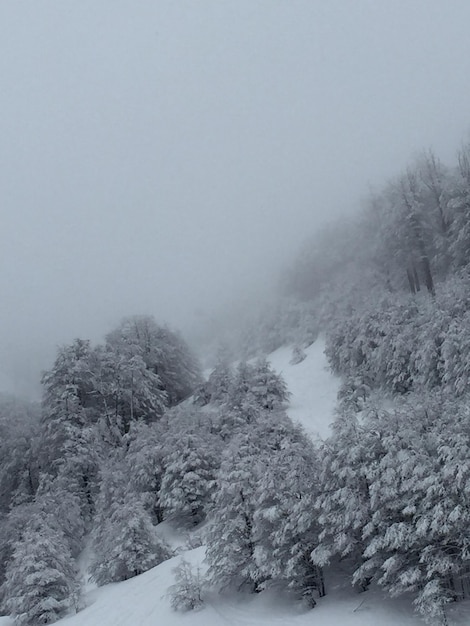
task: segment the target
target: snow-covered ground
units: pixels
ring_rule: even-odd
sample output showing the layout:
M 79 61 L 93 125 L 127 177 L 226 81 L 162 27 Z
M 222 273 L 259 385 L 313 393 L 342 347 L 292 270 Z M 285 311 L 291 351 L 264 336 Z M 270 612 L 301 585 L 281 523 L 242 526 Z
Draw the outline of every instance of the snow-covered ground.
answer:
M 409 598 L 389 599 L 379 588 L 360 594 L 354 592 L 339 574 L 326 573 L 327 596 L 321 599 L 313 610 L 306 610 L 281 593 L 271 591 L 256 595 L 237 595 L 210 598 L 203 610 L 187 613 L 177 613 L 171 609 L 167 589 L 174 581 L 173 570 L 182 557 L 194 564 L 203 563 L 204 547 L 185 551 L 185 552 L 141 575 L 128 581 L 89 590 L 85 600 L 86 607 L 77 614 L 63 619 L 58 624 L 65 626 L 266 626 L 353 626 L 423 626 L 422 620 L 413 614 L 411 602 Z M 292 394 L 288 413 L 295 420 L 301 422 L 312 436 L 325 438 L 328 434 L 329 425 L 333 420 L 338 382 L 327 369 L 321 339 L 306 350 L 307 358 L 297 365 L 290 365 L 292 349 L 283 347 L 271 355 L 270 360 L 274 368 L 283 374 Z M 469 607 L 466 602 L 448 609 L 449 626 L 462 626 L 469 623 L 468 617 Z M 171 529 L 164 527 L 166 539 L 171 539 L 174 547 L 178 545 L 178 537 L 173 536 Z M 0 618 L 0 626 L 12 626 L 13 622 L 8 618 Z
M 292 395 L 287 412 L 293 421 L 301 423 L 307 432 L 314 440 L 320 438 L 324 439 L 329 435 L 330 425 L 334 418 L 337 393 L 339 388 L 339 381 L 328 368 L 324 352 L 324 342 L 320 337 L 312 345 L 305 349 L 306 359 L 295 365 L 291 365 L 292 347 L 283 347 L 277 350 L 268 357 L 274 369 L 283 376 Z

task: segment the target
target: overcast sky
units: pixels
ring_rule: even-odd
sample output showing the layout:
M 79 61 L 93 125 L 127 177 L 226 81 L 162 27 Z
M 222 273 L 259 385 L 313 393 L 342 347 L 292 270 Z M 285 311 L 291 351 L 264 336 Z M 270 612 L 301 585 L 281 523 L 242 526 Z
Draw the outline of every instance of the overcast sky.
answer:
M 148 313 L 185 330 L 211 317 L 213 309 L 267 286 L 271 268 L 278 268 L 289 258 L 304 236 L 335 215 L 351 211 L 370 184 L 379 184 L 400 171 L 417 151 L 431 146 L 448 162 L 470 130 L 470 1 L 452 0 L 0 0 L 0 260 L 0 385 L 12 391 L 28 390 L 53 357 L 56 345 L 80 336 L 98 339 L 126 314 Z

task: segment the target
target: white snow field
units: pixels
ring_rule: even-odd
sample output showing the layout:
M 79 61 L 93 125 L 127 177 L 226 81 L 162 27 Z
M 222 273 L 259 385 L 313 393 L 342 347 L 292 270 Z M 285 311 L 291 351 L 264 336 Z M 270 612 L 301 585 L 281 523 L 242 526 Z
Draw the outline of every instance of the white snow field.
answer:
M 291 396 L 287 413 L 292 420 L 301 424 L 305 430 L 314 440 L 328 437 L 330 430 L 330 425 L 333 421 L 337 394 L 339 387 L 339 381 L 328 368 L 324 352 L 325 345 L 323 338 L 318 338 L 312 345 L 305 349 L 306 359 L 295 365 L 291 365 L 292 347 L 282 347 L 271 354 L 268 359 L 275 370 L 282 375 L 288 386 Z
M 172 610 L 166 589 L 174 582 L 173 570 L 182 557 L 196 565 L 202 563 L 204 556 L 204 547 L 183 551 L 177 556 L 145 573 L 128 581 L 107 585 L 98 589 L 90 588 L 84 599 L 85 608 L 78 613 L 64 618 L 56 623 L 63 626 L 313 626 L 423 626 L 423 621 L 414 614 L 410 598 L 389 599 L 379 588 L 362 593 L 355 593 L 341 574 L 326 572 L 327 595 L 319 601 L 313 610 L 306 610 L 283 592 L 273 590 L 255 595 L 238 594 L 210 597 L 204 608 L 196 612 L 180 613 Z M 326 437 L 333 418 L 338 382 L 327 369 L 322 340 L 318 340 L 306 350 L 307 358 L 297 365 L 290 365 L 292 348 L 280 348 L 269 357 L 273 367 L 283 375 L 292 394 L 288 412 L 292 419 L 300 422 L 313 437 Z M 462 603 L 447 609 L 449 626 L 469 625 L 469 603 Z M 177 537 L 171 535 L 171 529 L 161 527 L 174 548 L 180 543 Z M 0 626 L 13 626 L 13 621 L 8 618 L 0 618 Z

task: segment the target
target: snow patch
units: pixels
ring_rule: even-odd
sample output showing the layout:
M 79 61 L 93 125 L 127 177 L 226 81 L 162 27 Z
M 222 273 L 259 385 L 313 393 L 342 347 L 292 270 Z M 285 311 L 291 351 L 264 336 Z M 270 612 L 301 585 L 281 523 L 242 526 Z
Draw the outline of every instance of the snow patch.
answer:
M 324 353 L 325 343 L 322 338 L 318 338 L 314 343 L 304 350 L 307 358 L 295 365 L 291 365 L 292 353 L 292 347 L 284 346 L 272 353 L 268 358 L 273 368 L 282 375 L 287 384 L 291 397 L 287 412 L 290 418 L 295 422 L 299 422 L 314 440 L 327 438 L 330 434 L 330 424 L 334 421 L 337 396 L 341 381 L 329 370 Z

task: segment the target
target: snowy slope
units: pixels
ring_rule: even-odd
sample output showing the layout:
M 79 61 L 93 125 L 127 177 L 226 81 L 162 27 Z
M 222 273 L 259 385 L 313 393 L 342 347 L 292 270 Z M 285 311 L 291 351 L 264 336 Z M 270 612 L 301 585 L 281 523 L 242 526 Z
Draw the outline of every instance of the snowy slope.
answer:
M 287 412 L 293 421 L 301 423 L 305 429 L 314 439 L 327 437 L 330 430 L 329 426 L 334 419 L 334 414 L 337 393 L 339 388 L 339 380 L 329 371 L 324 353 L 324 341 L 320 338 L 305 350 L 307 359 L 296 365 L 291 365 L 292 347 L 283 347 L 271 354 L 268 358 L 275 370 L 283 376 L 292 395 Z
M 56 623 L 62 626 L 157 626 L 257 626 L 309 626 L 313 623 L 320 626 L 422 626 L 422 622 L 413 616 L 409 604 L 385 599 L 379 593 L 355 594 L 350 591 L 331 589 L 331 593 L 321 601 L 313 611 L 303 609 L 281 594 L 272 592 L 258 595 L 242 595 L 212 598 L 204 609 L 189 613 L 177 613 L 171 609 L 166 590 L 174 582 L 172 570 L 182 557 L 178 556 L 139 576 L 125 582 L 108 585 L 90 592 L 86 600 L 87 608 Z M 201 562 L 204 556 L 204 548 L 198 548 L 185 553 L 185 558 L 195 564 Z M 13 626 L 13 622 L 7 618 L 0 618 L 0 626 Z
M 178 556 L 135 578 L 121 583 L 111 584 L 91 592 L 86 599 L 88 606 L 77 614 L 65 618 L 56 623 L 62 626 L 261 626 L 369 626 L 423 626 L 423 622 L 413 615 L 410 603 L 405 600 L 390 600 L 377 591 L 356 594 L 347 588 L 330 585 L 329 594 L 319 602 L 315 609 L 306 611 L 281 594 L 272 592 L 252 596 L 242 595 L 210 599 L 202 610 L 188 613 L 178 613 L 172 610 L 165 594 L 168 587 L 174 581 L 172 570 L 180 561 Z M 459 605 L 454 608 L 460 612 L 454 615 L 450 610 L 449 626 L 463 626 L 468 623 L 468 606 Z M 204 558 L 204 547 L 184 553 L 185 558 L 196 564 Z M 13 621 L 6 618 L 0 618 L 0 626 L 13 626 Z
M 286 595 L 272 591 L 254 595 L 237 595 L 210 598 L 205 608 L 197 612 L 177 613 L 172 610 L 166 592 L 174 580 L 172 569 L 179 563 L 180 555 L 131 580 L 90 590 L 85 600 L 86 607 L 77 614 L 56 622 L 62 626 L 272 626 L 378 626 L 423 626 L 423 622 L 413 614 L 411 603 L 408 598 L 390 599 L 379 588 L 360 594 L 353 591 L 346 580 L 337 573 L 334 579 L 327 573 L 326 580 L 328 595 L 320 600 L 316 608 L 307 612 Z M 338 381 L 327 369 L 322 344 L 319 340 L 306 350 L 307 357 L 301 364 L 289 365 L 292 352 L 290 348 L 281 348 L 271 355 L 270 360 L 274 368 L 284 376 L 292 395 L 288 414 L 300 423 L 315 437 L 328 435 L 329 425 L 333 420 Z M 462 626 L 468 623 L 468 603 L 462 603 L 448 609 L 449 626 Z M 192 563 L 203 563 L 204 547 L 184 552 L 184 557 Z M 12 626 L 13 622 L 7 618 L 0 618 L 0 626 Z M 162 528 L 168 536 L 172 529 Z

